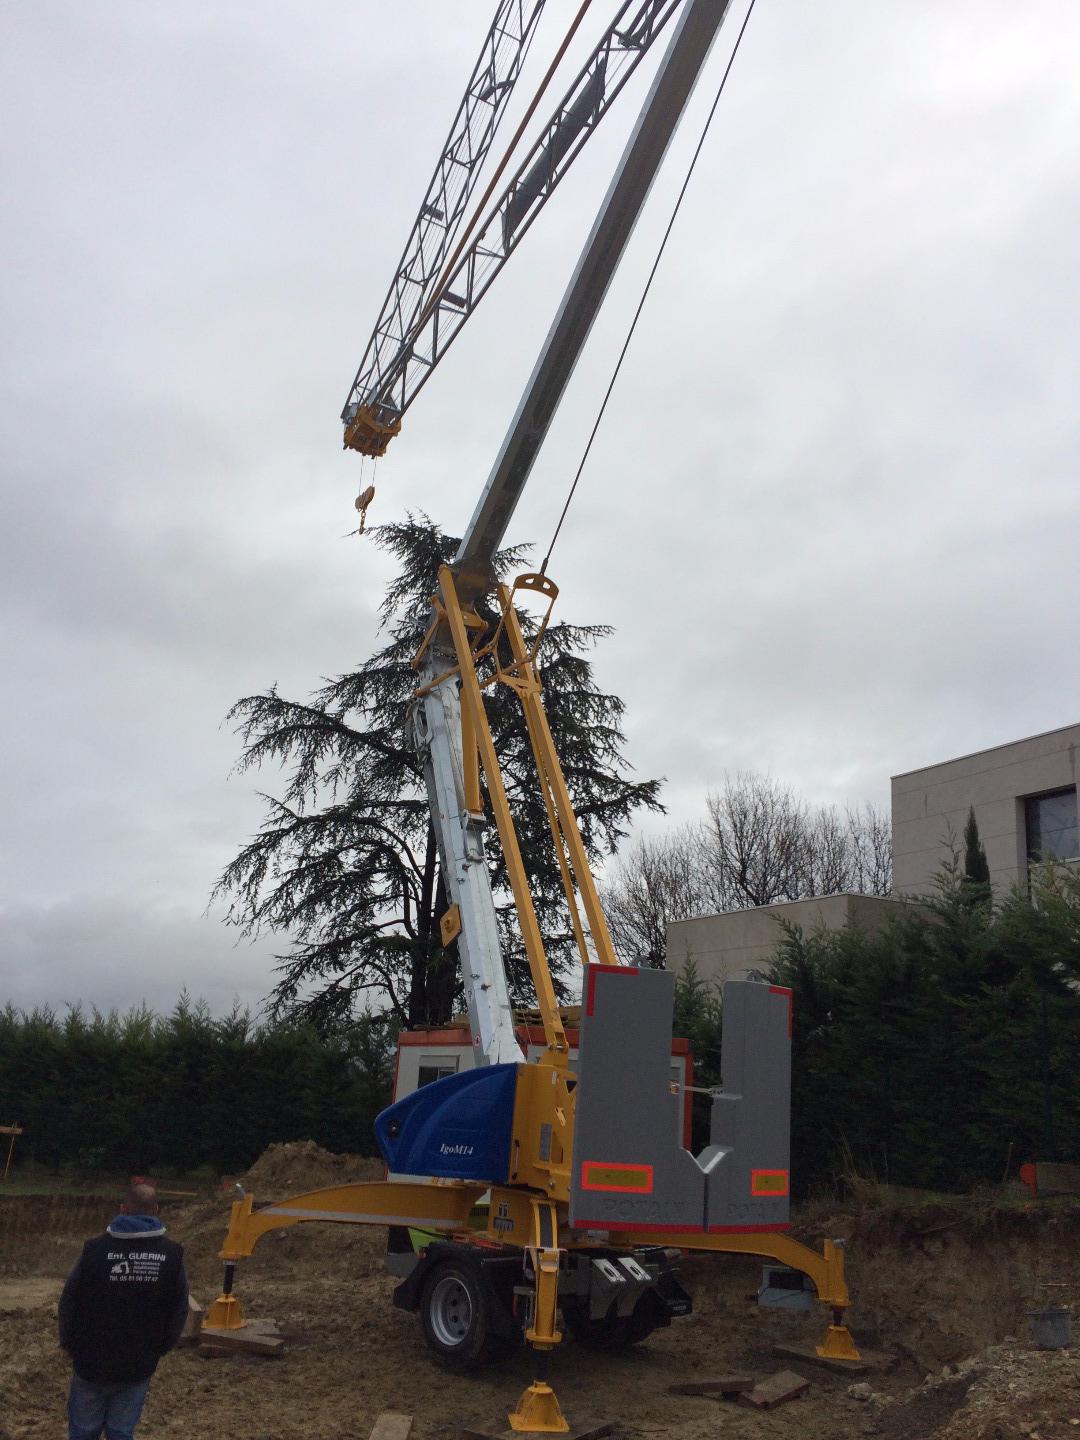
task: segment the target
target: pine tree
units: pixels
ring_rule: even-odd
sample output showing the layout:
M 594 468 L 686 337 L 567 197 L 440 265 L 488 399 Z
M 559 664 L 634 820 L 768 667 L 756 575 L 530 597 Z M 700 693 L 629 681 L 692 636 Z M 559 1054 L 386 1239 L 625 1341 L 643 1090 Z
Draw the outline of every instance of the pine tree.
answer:
M 229 902 L 228 920 L 250 936 L 266 929 L 290 939 L 271 1000 L 274 1013 L 306 1017 L 325 1030 L 348 1022 L 368 994 L 385 995 L 398 1022 L 413 1026 L 446 1022 L 461 999 L 455 944 L 443 950 L 438 921 L 448 906 L 420 766 L 409 737 L 408 710 L 416 681 L 411 661 L 425 628 L 440 564 L 449 562 L 459 544 L 424 516 L 370 531 L 373 541 L 399 561 L 400 573 L 388 588 L 380 613 L 386 645 L 357 669 L 325 682 L 306 703 L 287 699 L 276 688 L 239 700 L 228 713 L 242 739 L 241 773 L 268 763 L 289 767 L 282 798 L 268 797 L 265 824 L 221 874 L 213 895 Z M 549 625 L 540 655 L 545 704 L 587 850 L 595 860 L 613 851 L 639 807 L 660 809 L 657 781 L 630 781 L 621 726 L 624 702 L 597 686 L 587 653 L 610 629 L 559 622 Z M 572 939 L 563 911 L 561 880 L 519 703 L 505 686 L 489 690 L 488 713 L 555 979 L 571 959 Z M 487 843 L 512 991 L 519 999 L 529 999 L 528 973 L 512 919 L 512 902 L 493 825 Z M 524 549 L 501 551 L 493 569 L 500 580 L 522 566 Z M 475 606 L 483 619 L 494 623 L 496 612 L 490 595 Z M 520 616 L 527 638 L 535 629 L 527 614 Z

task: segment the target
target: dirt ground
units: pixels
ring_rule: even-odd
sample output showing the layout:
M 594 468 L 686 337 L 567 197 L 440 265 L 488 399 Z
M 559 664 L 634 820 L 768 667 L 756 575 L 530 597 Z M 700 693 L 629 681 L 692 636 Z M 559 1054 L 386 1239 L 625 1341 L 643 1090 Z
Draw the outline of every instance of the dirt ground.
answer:
M 674 1440 L 782 1440 L 785 1436 L 832 1440 L 878 1435 L 893 1440 L 1080 1440 L 1080 1349 L 1041 1351 L 1032 1346 L 1027 1312 L 1034 1306 L 1080 1303 L 1080 1207 L 1009 1212 L 928 1204 L 896 1212 L 871 1206 L 804 1215 L 799 1236 L 816 1243 L 826 1234 L 847 1239 L 856 1337 L 897 1355 L 893 1371 L 859 1378 L 807 1367 L 811 1388 L 806 1397 L 764 1414 L 725 1401 L 668 1395 L 670 1384 L 739 1370 L 763 1377 L 791 1365 L 772 1354 L 775 1343 L 814 1340 L 828 1317 L 766 1311 L 752 1302 L 760 1264 L 732 1257 L 688 1259 L 682 1277 L 694 1296 L 695 1313 L 620 1355 L 597 1355 L 566 1341 L 553 1357 L 552 1380 L 568 1416 L 613 1419 L 618 1437 L 672 1436 Z M 531 1378 L 528 1354 L 469 1378 L 451 1377 L 437 1366 L 422 1343 L 417 1318 L 391 1307 L 394 1282 L 381 1268 L 385 1231 L 311 1226 L 270 1234 L 240 1268 L 237 1287 L 251 1317 L 275 1317 L 290 1341 L 283 1358 L 205 1357 L 188 1348 L 166 1357 L 153 1381 L 140 1440 L 220 1433 L 234 1440 L 366 1440 L 380 1410 L 412 1413 L 416 1440 L 450 1440 L 462 1423 L 501 1414 Z M 25 1197 L 0 1200 L 0 1440 L 41 1440 L 61 1434 L 68 1367 L 55 1339 L 56 1296 L 83 1239 L 99 1225 L 100 1199 L 47 1202 Z M 259 1201 L 379 1173 L 373 1162 L 300 1145 L 272 1147 L 244 1181 Z M 164 1204 L 169 1233 L 184 1243 L 194 1292 L 205 1303 L 217 1293 L 228 1197 Z

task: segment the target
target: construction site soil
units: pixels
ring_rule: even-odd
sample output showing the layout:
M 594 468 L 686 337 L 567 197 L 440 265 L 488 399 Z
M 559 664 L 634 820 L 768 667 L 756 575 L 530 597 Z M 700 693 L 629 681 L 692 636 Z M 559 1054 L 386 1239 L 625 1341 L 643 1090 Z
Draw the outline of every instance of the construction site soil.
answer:
M 831 1440 L 877 1435 L 890 1440 L 1060 1440 L 1080 1436 L 1080 1349 L 1039 1350 L 1031 1340 L 1030 1310 L 1080 1301 L 1080 1206 L 1066 1202 L 1026 1206 L 991 1199 L 947 1202 L 874 1190 L 842 1205 L 813 1207 L 798 1217 L 797 1234 L 812 1244 L 827 1236 L 845 1238 L 854 1304 L 849 1317 L 858 1340 L 896 1355 L 888 1373 L 840 1374 L 776 1357 L 774 1345 L 813 1341 L 828 1318 L 820 1306 L 809 1315 L 765 1309 L 753 1303 L 761 1265 L 744 1257 L 690 1258 L 681 1274 L 694 1299 L 694 1314 L 620 1354 L 598 1354 L 566 1341 L 552 1359 L 552 1380 L 568 1416 L 613 1421 L 615 1437 L 754 1440 L 787 1436 Z M 416 1317 L 392 1308 L 393 1279 L 383 1271 L 384 1230 L 307 1225 L 268 1235 L 238 1273 L 238 1288 L 250 1316 L 276 1318 L 288 1342 L 281 1358 L 203 1356 L 194 1348 L 177 1349 L 159 1366 L 139 1433 L 142 1440 L 221 1433 L 235 1440 L 366 1440 L 380 1411 L 411 1413 L 416 1440 L 450 1440 L 464 1424 L 500 1415 L 532 1377 L 528 1353 L 467 1378 L 443 1372 L 423 1345 Z M 68 1363 L 56 1343 L 56 1303 L 62 1280 L 86 1236 L 100 1229 L 110 1209 L 100 1196 L 0 1197 L 0 1440 L 42 1440 L 62 1434 Z M 308 1142 L 271 1147 L 243 1180 L 258 1202 L 382 1173 L 376 1161 L 327 1153 Z M 164 1200 L 163 1211 L 170 1233 L 184 1244 L 193 1292 L 205 1304 L 218 1292 L 228 1195 Z M 765 1413 L 725 1400 L 669 1394 L 670 1385 L 739 1371 L 763 1378 L 784 1368 L 800 1370 L 813 1383 L 804 1397 Z

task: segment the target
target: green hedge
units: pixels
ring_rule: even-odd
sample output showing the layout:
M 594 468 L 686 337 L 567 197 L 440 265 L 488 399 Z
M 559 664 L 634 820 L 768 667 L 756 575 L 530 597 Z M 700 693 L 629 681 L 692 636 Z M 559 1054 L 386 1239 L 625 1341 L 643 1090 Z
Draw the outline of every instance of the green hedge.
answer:
M 1001 1181 L 1027 1159 L 1080 1161 L 1080 877 L 1072 870 L 1049 871 L 1037 880 L 1033 899 L 1017 891 L 991 906 L 986 887 L 973 886 L 952 866 L 945 868 L 930 902 L 901 905 L 893 921 L 872 937 L 854 929 L 810 935 L 788 928 L 772 977 L 794 990 L 792 1121 L 793 1172 L 802 1189 L 852 1172 L 905 1186 L 956 1192 Z
M 61 1018 L 46 1009 L 23 1014 L 10 1007 L 0 1014 L 0 1123 L 20 1122 L 26 1129 L 15 1155 L 49 1165 L 142 1172 L 183 1171 L 207 1166 L 223 1172 L 245 1169 L 270 1142 L 310 1138 L 332 1150 L 375 1153 L 372 1120 L 389 1099 L 394 1041 L 393 1029 L 380 1017 L 364 1017 L 347 1031 L 328 1040 L 303 1027 L 253 1024 L 246 1012 L 215 1020 L 202 1005 L 182 997 L 172 1014 L 163 1018 L 141 1008 L 125 1014 L 71 1011 Z

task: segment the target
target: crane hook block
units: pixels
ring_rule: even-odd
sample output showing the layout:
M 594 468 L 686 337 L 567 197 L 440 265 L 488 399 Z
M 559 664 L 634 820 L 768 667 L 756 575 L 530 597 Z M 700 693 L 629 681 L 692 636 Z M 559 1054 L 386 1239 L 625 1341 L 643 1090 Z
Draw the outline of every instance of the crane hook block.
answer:
M 367 511 L 375 495 L 375 485 L 368 485 L 356 498 L 353 505 L 359 514 L 360 524 L 356 534 L 363 535 L 365 530 Z
M 391 439 L 399 433 L 401 428 L 401 418 L 397 416 L 386 420 L 379 418 L 372 406 L 360 404 L 356 407 L 351 417 L 346 422 L 342 447 L 352 449 L 363 455 L 379 457 L 385 453 Z

